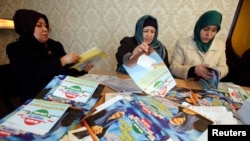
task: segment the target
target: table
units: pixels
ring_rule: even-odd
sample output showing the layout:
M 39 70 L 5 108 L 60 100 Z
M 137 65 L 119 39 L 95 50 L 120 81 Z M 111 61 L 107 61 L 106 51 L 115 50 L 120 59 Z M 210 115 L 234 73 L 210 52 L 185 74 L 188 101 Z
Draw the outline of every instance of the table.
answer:
M 176 82 L 178 87 L 182 87 L 194 89 L 200 89 L 200 90 L 202 89 L 198 82 L 198 81 L 185 80 L 179 79 L 175 79 Z M 106 75 L 117 76 L 119 78 L 123 79 L 130 78 L 129 75 L 123 74 L 117 72 L 104 70 L 92 70 L 88 73 L 95 74 L 99 74 Z M 103 92 L 113 92 L 115 91 L 109 88 L 105 88 Z M 243 86 L 241 87 L 245 90 L 250 91 L 250 87 L 243 87 Z
M 178 87 L 182 87 L 194 89 L 202 90 L 202 88 L 199 84 L 198 81 L 185 80 L 179 79 L 175 79 L 176 82 Z M 96 70 L 94 69 L 89 72 L 91 74 L 99 74 L 104 75 L 117 76 L 118 78 L 125 79 L 130 78 L 129 75 L 120 73 L 119 72 L 104 70 Z M 95 109 L 95 107 L 103 103 L 104 103 L 105 99 L 104 101 L 104 96 L 106 93 L 110 93 L 115 92 L 114 90 L 110 88 L 105 86 L 102 92 L 100 100 L 97 102 L 93 109 Z M 250 87 L 241 87 L 245 90 L 250 91 Z M 87 118 L 91 113 L 86 116 Z
M 198 83 L 197 81 L 192 81 L 179 79 L 175 79 L 177 84 L 177 86 L 182 87 L 190 88 L 195 89 L 200 89 L 200 90 L 202 89 Z M 108 75 L 115 76 L 119 78 L 124 79 L 130 78 L 129 75 L 123 74 L 118 72 L 103 70 L 92 70 L 88 73 L 93 74 L 97 74 Z M 98 105 L 104 102 L 104 96 L 102 96 L 106 93 L 110 93 L 115 92 L 115 91 L 108 87 L 105 87 L 101 95 L 102 95 L 101 99 L 97 102 L 97 106 Z
M 194 89 L 202 89 L 198 82 L 199 81 L 192 81 L 179 79 L 175 79 L 178 87 L 184 87 Z M 129 75 L 122 74 L 117 72 L 102 70 L 92 70 L 88 73 L 93 74 L 97 74 L 106 75 L 115 76 L 119 78 L 124 79 L 130 78 Z M 115 92 L 115 91 L 108 87 L 105 87 L 102 92 L 100 100 L 99 100 L 95 106 L 97 106 L 103 103 L 104 101 L 104 96 L 106 93 L 110 93 Z M 203 140 L 207 140 L 206 137 L 207 137 L 205 132 L 202 137 L 198 140 L 200 141 Z M 250 90 L 250 88 L 248 87 L 242 87 L 246 90 Z

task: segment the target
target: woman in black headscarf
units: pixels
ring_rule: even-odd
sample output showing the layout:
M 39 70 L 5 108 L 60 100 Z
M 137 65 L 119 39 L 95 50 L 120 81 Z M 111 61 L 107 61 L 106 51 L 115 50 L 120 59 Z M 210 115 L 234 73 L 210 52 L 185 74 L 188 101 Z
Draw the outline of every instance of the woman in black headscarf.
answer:
M 20 92 L 22 102 L 26 101 L 27 99 L 34 98 L 45 86 L 53 77 L 60 74 L 76 76 L 82 75 L 88 72 L 94 65 L 88 65 L 80 72 L 74 69 L 70 69 L 71 65 L 78 62 L 80 58 L 78 54 L 72 53 L 66 54 L 62 44 L 59 42 L 49 38 L 49 22 L 46 15 L 33 10 L 24 9 L 20 9 L 15 12 L 15 14 L 13 18 L 15 27 L 15 31 L 19 34 L 19 38 L 14 42 L 7 45 L 6 51 L 12 68 L 16 76 L 21 89 Z
M 169 122 L 170 127 L 177 131 L 178 132 L 183 132 L 194 129 L 200 132 L 204 132 L 208 127 L 209 124 L 210 126 L 213 122 L 203 117 L 188 109 L 184 108 L 179 108 L 179 113 L 178 113 L 171 118 Z
M 123 73 L 127 73 L 125 69 L 121 66 L 128 60 L 131 59 L 138 54 L 142 52 L 148 52 L 148 50 L 149 46 L 150 46 L 156 50 L 156 51 L 160 56 L 163 60 L 167 66 L 169 66 L 168 57 L 168 53 L 164 45 L 157 39 L 158 35 L 158 26 L 157 19 L 154 17 L 150 15 L 144 15 L 137 21 L 135 29 L 135 35 L 132 37 L 125 37 L 120 41 L 120 45 L 116 54 L 117 66 L 116 71 L 119 72 Z
M 120 106 L 112 109 L 106 110 L 107 109 L 102 110 L 91 116 L 86 119 L 93 133 L 97 135 L 100 138 L 105 135 L 106 130 L 108 130 L 108 129 L 111 125 L 119 120 L 119 118 L 123 117 L 125 115 L 126 109 L 124 107 Z

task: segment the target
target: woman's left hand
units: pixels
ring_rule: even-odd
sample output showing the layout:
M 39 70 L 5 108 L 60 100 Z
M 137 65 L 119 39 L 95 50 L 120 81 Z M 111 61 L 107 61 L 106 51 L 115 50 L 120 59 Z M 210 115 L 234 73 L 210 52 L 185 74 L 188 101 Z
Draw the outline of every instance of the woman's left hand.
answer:
M 200 65 L 199 65 L 195 67 L 195 71 L 196 75 L 200 76 L 207 80 L 208 78 L 209 80 L 212 76 L 211 72 L 205 67 L 208 67 L 208 64 L 202 64 Z
M 86 71 L 87 72 L 91 70 L 94 66 L 93 64 L 88 64 L 84 66 L 84 71 Z

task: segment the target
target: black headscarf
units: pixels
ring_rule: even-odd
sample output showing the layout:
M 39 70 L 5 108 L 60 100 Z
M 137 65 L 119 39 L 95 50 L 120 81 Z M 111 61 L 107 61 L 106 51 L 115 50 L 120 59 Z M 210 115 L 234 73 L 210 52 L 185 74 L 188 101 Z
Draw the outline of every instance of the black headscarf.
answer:
M 35 27 L 36 24 L 39 19 L 39 18 L 43 18 L 45 21 L 47 25 L 48 30 L 49 28 L 49 23 L 47 18 L 46 15 L 45 15 L 33 10 L 24 9 L 20 9 L 16 11 L 13 17 L 14 22 L 15 30 L 20 36 L 26 35 L 27 36 L 33 36 Z

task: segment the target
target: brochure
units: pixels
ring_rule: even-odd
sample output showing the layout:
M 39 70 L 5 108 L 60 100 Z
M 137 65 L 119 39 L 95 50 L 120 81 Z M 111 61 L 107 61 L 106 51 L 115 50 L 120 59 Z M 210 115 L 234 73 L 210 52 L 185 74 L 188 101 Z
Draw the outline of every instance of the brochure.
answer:
M 23 108 L 32 100 L 27 100 L 24 104 L 20 106 L 12 112 L 0 120 L 0 140 L 7 141 L 28 141 L 26 140 L 33 141 L 41 140 L 45 141 L 58 140 L 67 133 L 68 130 L 76 128 L 76 127 L 80 122 L 83 116 L 82 111 L 78 109 L 69 107 L 66 112 L 62 115 L 56 123 L 50 130 L 50 131 L 43 135 L 34 134 L 34 133 L 22 130 L 22 126 L 18 126 L 13 128 L 2 124 L 3 123 L 11 117 L 21 111 L 23 111 Z M 30 114 L 37 118 L 40 117 L 34 114 Z M 36 128 L 34 128 L 34 125 L 29 125 L 34 129 L 32 130 L 36 130 Z M 41 124 L 47 124 L 45 123 L 38 123 Z M 52 104 L 48 104 L 52 106 L 54 105 Z M 29 116 L 30 119 L 33 116 Z
M 83 70 L 85 65 L 90 64 L 94 64 L 94 65 L 101 61 L 102 59 L 106 58 L 106 53 L 95 47 L 93 48 L 92 48 L 89 50 L 85 52 L 80 55 L 81 58 L 79 62 L 71 67 L 72 68 L 74 68 L 78 70 L 78 71 L 82 71 Z
M 82 110 L 85 115 L 86 115 L 91 111 L 93 107 L 99 99 L 101 95 L 102 91 L 103 90 L 105 86 L 100 84 L 99 84 L 94 92 L 94 93 L 91 97 L 86 103 L 82 102 L 77 102 L 73 100 L 65 98 L 59 97 L 53 95 L 54 92 L 64 79 L 67 76 L 65 75 L 57 75 L 59 76 L 55 76 L 45 87 L 38 95 L 37 97 L 43 99 L 47 100 L 61 103 L 65 103 L 70 104 L 71 107 L 77 108 Z M 80 77 L 79 77 L 79 79 L 85 79 Z M 97 83 L 99 82 L 94 82 Z
M 173 77 L 171 73 L 161 58 L 157 53 L 151 46 L 148 53 L 146 54 L 147 53 L 140 54 L 134 57 L 123 64 L 123 66 L 134 81 L 145 93 L 150 95 L 153 96 L 160 96 L 164 97 L 167 93 L 169 91 L 175 86 L 176 86 L 176 82 Z
M 217 69 L 208 67 L 206 67 L 208 71 L 209 70 L 211 72 L 212 76 L 213 77 L 207 80 L 203 79 L 203 78 L 199 80 L 199 83 L 203 89 L 208 90 L 217 90 L 219 86 L 220 80 L 220 73 Z
M 94 93 L 96 89 L 99 84 L 93 81 L 83 79 L 75 77 L 70 76 L 66 76 L 55 90 L 52 95 L 62 98 L 72 100 L 76 102 L 80 102 L 85 103 L 89 100 Z
M 44 135 L 49 132 L 52 128 L 60 119 L 64 114 L 69 107 L 69 105 L 67 104 L 58 103 L 39 99 L 33 99 L 16 113 L 7 118 L 1 125 L 7 127 L 32 133 L 39 135 Z

